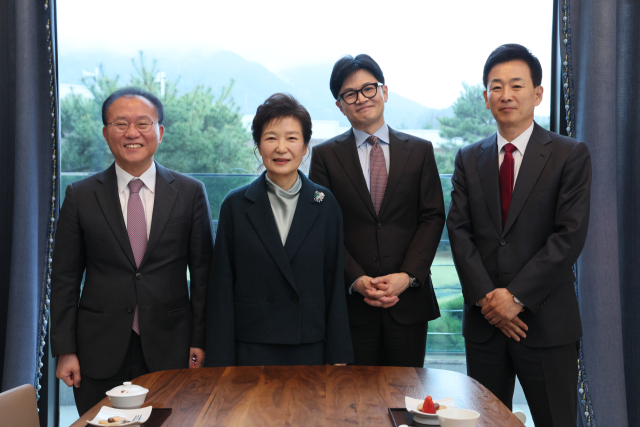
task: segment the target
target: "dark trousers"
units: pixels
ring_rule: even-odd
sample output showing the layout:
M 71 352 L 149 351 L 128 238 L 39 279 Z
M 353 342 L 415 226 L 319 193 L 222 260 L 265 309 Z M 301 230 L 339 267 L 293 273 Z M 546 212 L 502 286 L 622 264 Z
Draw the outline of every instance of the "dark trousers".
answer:
M 516 374 L 521 384 L 535 424 L 541 427 L 557 427 L 575 426 L 577 410 L 577 391 L 578 371 L 577 364 L 578 352 L 576 343 L 544 348 L 530 348 L 506 336 L 497 330 L 489 341 L 480 344 L 465 340 L 467 367 L 467 374 L 485 386 L 511 410 Z
M 354 355 L 354 365 L 369 366 L 380 366 L 423 367 L 426 348 L 426 343 L 428 326 L 428 322 L 409 325 L 400 324 L 393 319 L 388 310 L 381 308 L 376 310 L 378 314 L 372 323 L 362 326 L 350 326 Z
M 107 391 L 125 382 L 150 372 L 145 362 L 139 335 L 132 331 L 129 346 L 124 360 L 119 370 L 113 377 L 105 379 L 94 379 L 82 374 L 82 366 L 81 369 L 81 386 L 78 388 L 74 388 L 74 396 L 79 415 L 81 416 L 88 411 L 105 397 Z

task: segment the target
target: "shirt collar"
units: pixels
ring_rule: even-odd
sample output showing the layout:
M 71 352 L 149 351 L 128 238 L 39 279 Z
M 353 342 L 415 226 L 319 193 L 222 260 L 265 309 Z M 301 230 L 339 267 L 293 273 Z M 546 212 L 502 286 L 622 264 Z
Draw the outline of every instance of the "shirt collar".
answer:
M 516 146 L 517 149 L 523 156 L 526 149 L 529 140 L 532 134 L 534 127 L 534 123 L 532 120 L 532 124 L 522 133 L 512 141 L 510 143 Z M 502 150 L 505 145 L 509 143 L 498 131 L 497 133 L 498 153 Z
M 386 122 L 372 135 L 378 137 L 379 143 L 385 144 L 389 144 L 389 130 L 388 126 Z M 366 140 L 370 135 L 367 133 L 352 127 L 356 142 L 356 147 L 360 147 Z
M 142 180 L 146 188 L 150 190 L 153 194 L 155 191 L 156 175 L 156 171 L 155 160 L 148 169 L 139 177 L 135 177 L 127 172 L 123 169 L 116 163 L 115 166 L 118 188 L 118 193 L 122 193 L 128 185 L 131 180 L 135 178 Z

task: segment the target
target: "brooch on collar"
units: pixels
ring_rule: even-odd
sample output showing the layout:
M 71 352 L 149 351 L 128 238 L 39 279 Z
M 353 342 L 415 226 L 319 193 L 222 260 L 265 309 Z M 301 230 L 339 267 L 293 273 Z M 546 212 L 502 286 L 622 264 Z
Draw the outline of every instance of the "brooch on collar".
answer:
M 314 194 L 314 201 L 317 203 L 321 203 L 323 200 L 325 196 L 323 192 L 319 192 L 317 190 Z

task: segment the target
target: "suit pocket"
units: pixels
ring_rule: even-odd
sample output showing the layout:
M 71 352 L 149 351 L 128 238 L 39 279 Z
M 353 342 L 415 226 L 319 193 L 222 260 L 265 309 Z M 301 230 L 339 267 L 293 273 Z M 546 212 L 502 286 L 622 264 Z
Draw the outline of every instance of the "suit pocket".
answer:
M 100 310 L 95 309 L 81 305 L 79 305 L 78 308 L 78 310 L 83 311 L 89 313 L 99 314 L 103 314 L 104 313 Z
M 237 304 L 257 304 L 257 298 L 255 297 L 248 297 L 234 296 L 234 303 Z
M 172 223 L 180 223 L 189 224 L 191 221 L 191 217 L 188 215 L 184 215 L 180 216 L 170 217 L 167 222 L 167 224 Z
M 173 314 L 178 313 L 180 312 L 191 308 L 191 304 L 189 304 L 187 305 L 176 309 L 170 310 L 169 309 L 168 314 Z
M 554 178 L 550 178 L 550 179 L 545 180 L 536 184 L 532 190 L 532 193 L 535 192 L 547 189 L 553 187 L 554 183 Z

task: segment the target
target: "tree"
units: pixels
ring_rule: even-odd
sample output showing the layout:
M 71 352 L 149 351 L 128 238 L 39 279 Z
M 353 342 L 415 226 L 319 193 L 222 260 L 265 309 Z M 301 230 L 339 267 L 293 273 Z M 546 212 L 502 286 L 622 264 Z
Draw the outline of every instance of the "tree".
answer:
M 494 133 L 496 129 L 496 124 L 490 110 L 486 108 L 483 92 L 485 88 L 481 85 L 470 85 L 463 82 L 462 85 L 464 90 L 455 102 L 453 106 L 454 116 L 439 118 L 440 128 L 440 135 L 449 140 L 453 140 L 458 139 L 467 144 L 480 140 Z
M 440 129 L 440 136 L 448 140 L 440 145 L 435 154 L 436 160 L 440 173 L 453 173 L 455 154 L 459 148 L 484 138 L 496 132 L 496 125 L 490 110 L 486 108 L 483 93 L 484 89 L 483 85 L 470 85 L 466 83 L 462 83 L 464 89 L 460 96 L 453 105 L 454 116 L 438 118 Z
M 256 172 L 256 161 L 252 151 L 251 136 L 243 126 L 238 109 L 229 95 L 233 85 L 233 80 L 223 88 L 220 95 L 216 97 L 210 87 L 198 86 L 181 95 L 177 89 L 177 82 L 166 81 L 164 96 L 160 96 L 160 83 L 155 80 L 158 68 L 155 60 L 149 68 L 145 64 L 144 56 L 141 52 L 138 61 L 132 59 L 136 72 L 131 76 L 129 86 L 139 87 L 162 98 L 165 112 L 164 126 L 166 131 L 155 158 L 164 166 L 184 173 L 211 173 Z M 99 171 L 111 164 L 113 160 L 102 134 L 101 106 L 108 95 L 124 85 L 118 84 L 119 77 L 109 77 L 100 72 L 98 76 L 84 77 L 82 81 L 94 98 L 89 98 L 73 93 L 61 100 L 61 167 L 64 172 Z
M 118 87 L 117 78 L 113 79 L 106 78 L 101 71 L 99 77 L 94 77 L 90 83 L 87 78 L 83 78 L 83 82 L 93 95 L 93 98 L 88 98 L 80 94 L 72 93 L 61 100 L 60 116 L 61 126 L 61 169 L 65 172 L 75 172 L 98 171 L 104 169 L 114 161 L 102 134 L 101 106 L 106 96 L 101 94 L 114 92 Z

